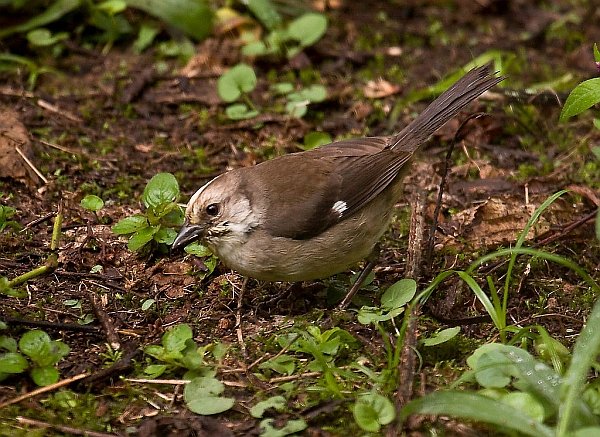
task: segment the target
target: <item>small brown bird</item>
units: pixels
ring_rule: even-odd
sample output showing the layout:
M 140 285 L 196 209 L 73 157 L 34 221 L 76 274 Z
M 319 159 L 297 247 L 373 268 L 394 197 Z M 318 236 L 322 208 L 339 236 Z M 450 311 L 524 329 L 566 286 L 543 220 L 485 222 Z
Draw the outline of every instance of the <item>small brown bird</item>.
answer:
M 471 70 L 435 100 L 413 121 L 400 132 L 394 136 L 357 138 L 336 142 L 311 150 L 282 156 L 251 167 L 235 169 L 216 177 L 197 191 L 187 204 L 184 224 L 171 248 L 176 249 L 196 239 L 201 240 L 224 264 L 245 276 L 267 281 L 301 281 L 324 278 L 346 270 L 369 256 L 387 228 L 391 219 L 394 205 L 402 195 L 402 179 L 414 154 L 431 135 L 477 97 L 504 79 L 493 75 L 490 64 Z

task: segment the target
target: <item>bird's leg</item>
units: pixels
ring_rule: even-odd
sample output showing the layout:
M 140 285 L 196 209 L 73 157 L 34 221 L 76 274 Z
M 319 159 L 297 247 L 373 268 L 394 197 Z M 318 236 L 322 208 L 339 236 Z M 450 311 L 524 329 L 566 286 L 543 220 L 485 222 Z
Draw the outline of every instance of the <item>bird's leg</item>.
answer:
M 244 277 L 242 285 L 240 290 L 238 293 L 236 315 L 236 330 L 238 342 L 243 355 L 246 357 L 247 353 L 243 336 L 242 325 L 242 310 L 244 293 L 246 289 L 249 279 L 248 277 Z
M 361 288 L 368 276 L 370 274 L 377 262 L 380 250 L 379 245 L 376 245 L 372 252 L 367 259 L 367 263 L 364 267 L 356 280 L 345 296 L 343 300 L 338 304 L 337 309 L 343 310 L 347 307 L 358 290 Z

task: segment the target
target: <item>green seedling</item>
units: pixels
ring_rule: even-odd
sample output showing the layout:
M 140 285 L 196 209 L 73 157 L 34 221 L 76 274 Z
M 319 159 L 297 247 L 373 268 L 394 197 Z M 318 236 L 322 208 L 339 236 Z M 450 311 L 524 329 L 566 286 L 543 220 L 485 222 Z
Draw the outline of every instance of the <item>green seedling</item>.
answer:
M 222 382 L 213 377 L 195 377 L 184 387 L 184 400 L 188 409 L 197 414 L 208 415 L 217 414 L 229 410 L 235 403 L 235 399 L 221 396 L 225 388 Z
M 29 90 L 34 89 L 38 78 L 41 74 L 50 73 L 57 73 L 57 71 L 51 68 L 38 65 L 35 61 L 25 57 L 16 55 L 9 53 L 0 53 L 0 71 L 18 71 L 22 68 L 25 68 L 29 73 L 27 81 Z
M 319 146 L 328 144 L 332 142 L 332 138 L 328 133 L 315 131 L 309 133 L 304 136 L 303 143 L 300 147 L 304 150 L 310 150 L 319 147 Z
M 265 419 L 260 422 L 260 427 L 262 431 L 260 435 L 262 437 L 284 437 L 290 435 L 295 435 L 306 429 L 308 426 L 306 422 L 302 419 L 289 420 L 282 428 L 276 428 L 274 425 L 274 419 Z
M 290 93 L 286 95 L 288 102 L 285 107 L 288 114 L 294 117 L 301 118 L 306 114 L 309 104 L 321 102 L 327 98 L 327 91 L 325 87 L 321 85 L 312 85 L 308 87 L 295 92 Z
M 321 102 L 327 98 L 327 90 L 323 85 L 315 84 L 308 87 L 296 90 L 293 84 L 289 82 L 274 83 L 271 88 L 274 93 L 280 95 L 285 96 L 286 100 L 285 111 L 290 115 L 294 117 L 301 118 L 306 114 L 309 104 Z M 314 137 L 308 139 L 313 143 L 311 148 L 323 144 L 328 142 L 321 142 L 326 138 L 330 138 L 326 133 L 314 132 Z
M 179 196 L 179 186 L 174 176 L 169 173 L 159 173 L 152 178 L 145 187 L 141 199 L 146 209 L 144 213 L 133 215 L 122 219 L 111 228 L 115 234 L 129 237 L 128 248 L 133 252 L 148 253 L 157 249 L 166 252 L 178 233 L 173 229 L 182 225 L 184 218 L 182 208 L 175 202 Z
M 144 371 L 147 376 L 155 378 L 167 372 L 172 373 L 185 368 L 183 378 L 191 380 L 184 389 L 184 399 L 188 408 L 195 413 L 205 415 L 216 414 L 230 409 L 234 404 L 234 399 L 220 396 L 224 390 L 224 385 L 215 377 L 216 373 L 213 367 L 206 362 L 206 357 L 210 351 L 215 359 L 221 360 L 227 350 L 220 345 L 208 345 L 200 347 L 194 342 L 191 328 L 185 324 L 181 324 L 169 329 L 162 337 L 161 345 L 149 345 L 143 350 L 146 354 L 163 363 L 160 364 L 149 364 Z
M 210 345 L 201 347 L 197 346 L 193 339 L 192 331 L 188 324 L 175 325 L 162 336 L 161 345 L 152 345 L 148 346 L 143 350 L 147 354 L 162 363 L 160 364 L 150 364 L 145 368 L 144 372 L 148 377 L 156 378 L 162 375 L 166 372 L 171 373 L 179 369 L 185 369 L 184 379 L 190 379 L 200 376 L 215 376 L 215 371 L 205 362 L 205 357 L 212 348 Z
M 217 86 L 217 90 L 219 95 L 222 100 L 228 103 L 232 103 L 226 109 L 226 114 L 230 119 L 235 120 L 252 118 L 258 115 L 258 111 L 248 96 L 248 94 L 255 89 L 257 82 L 257 78 L 253 68 L 246 64 L 242 63 L 235 66 L 225 73 L 218 79 Z M 233 103 L 241 98 L 245 103 Z
M 80 205 L 85 209 L 92 212 L 97 222 L 100 223 L 102 222 L 98 215 L 98 211 L 100 211 L 104 206 L 104 201 L 99 197 L 95 195 L 85 195 L 80 202 Z
M 287 26 L 282 24 L 281 20 L 269 20 L 269 27 L 267 26 L 270 31 L 264 39 L 258 41 L 253 34 L 244 34 L 245 45 L 241 52 L 246 56 L 286 55 L 289 59 L 299 53 L 306 48 L 316 43 L 326 32 L 328 25 L 327 18 L 322 14 L 311 12 L 303 15 L 290 22 Z
M 562 108 L 559 120 L 562 122 L 567 120 L 572 117 L 581 113 L 599 103 L 600 103 L 600 78 L 594 78 L 585 81 L 576 86 L 571 92 Z M 600 51 L 595 43 L 593 47 L 593 52 L 596 65 L 600 71 Z
M 403 313 L 406 305 L 414 298 L 417 289 L 415 280 L 409 279 L 402 279 L 391 286 L 384 292 L 381 298 L 381 305 L 378 307 L 372 307 L 364 306 L 359 310 L 358 317 L 358 321 L 363 324 L 373 324 L 377 325 L 382 322 L 391 320 Z
M 70 348 L 61 341 L 53 340 L 43 330 L 31 330 L 22 335 L 18 342 L 12 338 L 4 335 L 0 336 L 0 349 L 5 351 L 0 353 L 0 382 L 12 375 L 27 372 L 35 383 L 40 386 L 46 386 L 57 382 L 59 378 L 59 372 L 55 366 L 63 358 L 69 353 Z
M 356 422 L 364 431 L 375 433 L 380 431 L 381 427 L 389 424 L 396 418 L 396 411 L 393 403 L 386 397 L 375 392 L 361 394 L 353 407 L 353 415 Z
M 58 250 L 63 216 L 62 211 L 62 205 L 59 206 L 54 222 L 50 246 L 50 252 L 44 264 L 10 280 L 6 277 L 0 276 L 0 294 L 4 294 L 12 297 L 21 298 L 27 297 L 27 292 L 23 290 L 18 290 L 17 287 L 21 286 L 31 279 L 51 273 L 58 267 Z
M 16 211 L 14 208 L 0 204 L 0 232 L 4 231 L 5 229 L 9 228 L 14 231 L 18 231 L 21 227 L 19 223 L 11 219 L 14 215 Z

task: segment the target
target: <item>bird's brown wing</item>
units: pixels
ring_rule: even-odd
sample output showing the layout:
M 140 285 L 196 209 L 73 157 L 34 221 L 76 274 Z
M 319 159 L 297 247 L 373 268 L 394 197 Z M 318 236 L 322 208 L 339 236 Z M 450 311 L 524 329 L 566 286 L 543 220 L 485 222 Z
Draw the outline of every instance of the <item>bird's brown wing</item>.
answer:
M 366 205 L 394 181 L 412 154 L 405 152 L 395 152 L 385 147 L 390 139 L 386 137 L 374 137 L 341 141 L 299 154 L 291 154 L 256 166 L 254 182 L 248 181 L 248 197 L 259 210 L 264 211 L 261 224 L 271 235 L 296 239 L 308 239 L 318 235 L 333 225 L 351 216 Z M 270 202 L 262 202 L 266 195 Z

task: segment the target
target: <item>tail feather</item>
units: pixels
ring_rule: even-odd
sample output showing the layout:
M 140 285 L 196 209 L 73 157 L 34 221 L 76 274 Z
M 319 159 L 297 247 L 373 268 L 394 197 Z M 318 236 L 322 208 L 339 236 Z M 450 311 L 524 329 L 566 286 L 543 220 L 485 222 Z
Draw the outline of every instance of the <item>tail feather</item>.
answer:
M 491 62 L 483 66 L 474 68 L 467 73 L 429 105 L 421 114 L 393 138 L 389 148 L 410 152 L 414 152 L 437 130 L 456 115 L 464 107 L 486 91 L 505 79 L 503 76 L 495 77 L 491 71 Z

